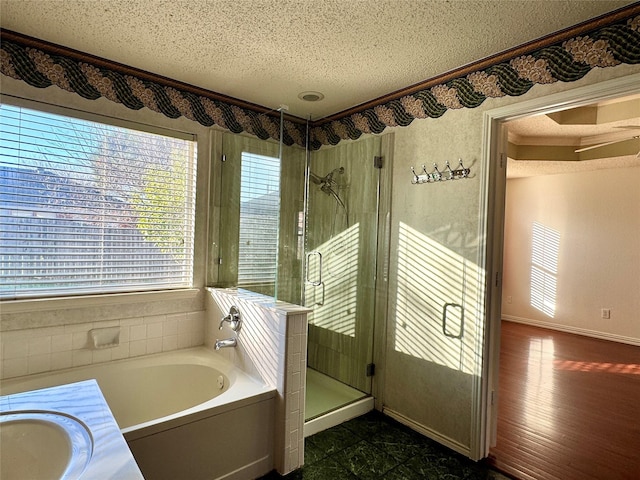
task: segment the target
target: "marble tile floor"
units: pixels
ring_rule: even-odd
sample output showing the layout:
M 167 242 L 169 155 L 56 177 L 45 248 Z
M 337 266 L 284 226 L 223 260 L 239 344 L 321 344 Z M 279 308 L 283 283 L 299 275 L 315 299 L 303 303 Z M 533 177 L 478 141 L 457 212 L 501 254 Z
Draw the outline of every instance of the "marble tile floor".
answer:
M 373 411 L 367 414 L 309 437 L 305 441 L 305 463 L 304 467 L 283 477 L 273 471 L 259 480 L 414 480 L 420 479 L 435 480 L 508 480 L 506 476 L 492 470 L 482 463 L 476 463 L 429 439 L 411 430 L 377 411 Z

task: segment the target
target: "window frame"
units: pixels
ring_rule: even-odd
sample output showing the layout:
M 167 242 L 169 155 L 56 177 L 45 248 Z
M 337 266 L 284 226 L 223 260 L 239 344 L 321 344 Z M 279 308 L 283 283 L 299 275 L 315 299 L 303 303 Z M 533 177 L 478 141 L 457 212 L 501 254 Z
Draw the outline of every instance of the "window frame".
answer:
M 168 134 L 180 138 L 194 139 L 197 145 L 196 170 L 194 174 L 196 182 L 193 257 L 193 265 L 191 275 L 191 287 L 127 292 L 95 293 L 83 295 L 67 294 L 38 298 L 29 298 L 0 300 L 3 315 L 0 331 L 24 328 L 22 314 L 33 312 L 33 324 L 39 326 L 54 326 L 69 323 L 63 318 L 55 318 L 46 314 L 56 310 L 90 307 L 96 315 L 95 321 L 108 320 L 111 315 L 100 306 L 109 309 L 109 305 L 122 305 L 124 310 L 119 318 L 130 316 L 126 311 L 136 312 L 157 310 L 165 313 L 178 312 L 185 304 L 202 305 L 207 266 L 207 245 L 210 159 L 215 140 L 212 129 L 200 125 L 186 118 L 170 119 L 159 113 L 148 110 L 134 111 L 104 99 L 90 100 L 60 91 L 39 89 L 20 83 L 10 81 L 3 85 L 0 102 L 18 107 L 28 108 L 49 113 L 65 115 L 91 121 L 96 121 L 152 133 Z
M 240 205 L 238 223 L 239 221 L 238 270 L 237 287 L 257 291 L 274 296 L 277 282 L 278 268 L 279 240 L 281 188 L 281 175 L 282 167 L 280 158 L 262 153 L 258 154 L 247 149 L 243 149 L 240 156 L 240 194 L 239 201 Z M 254 268 L 251 269 L 254 276 L 253 281 L 241 278 L 241 274 L 247 270 L 242 256 L 250 254 L 256 255 L 250 247 L 247 252 L 243 247 L 243 222 L 246 230 L 246 223 L 251 223 L 249 210 L 243 211 L 243 204 L 246 209 L 247 205 L 242 202 L 244 192 L 248 190 L 255 194 L 254 188 L 243 188 L 247 179 L 243 177 L 247 172 L 247 161 L 251 161 L 251 168 L 257 168 L 261 159 L 270 163 L 272 167 L 276 166 L 277 174 L 277 187 L 274 191 L 275 197 L 275 221 L 266 224 L 270 227 L 275 227 L 275 238 L 270 238 L 269 249 L 274 255 L 272 266 L 266 268 L 266 270 L 273 270 L 272 275 L 267 278 L 266 272 L 262 272 L 263 276 L 258 279 L 254 278 L 257 272 Z M 248 182 L 252 183 L 266 179 L 253 174 Z M 269 180 L 275 179 L 276 175 L 268 175 Z

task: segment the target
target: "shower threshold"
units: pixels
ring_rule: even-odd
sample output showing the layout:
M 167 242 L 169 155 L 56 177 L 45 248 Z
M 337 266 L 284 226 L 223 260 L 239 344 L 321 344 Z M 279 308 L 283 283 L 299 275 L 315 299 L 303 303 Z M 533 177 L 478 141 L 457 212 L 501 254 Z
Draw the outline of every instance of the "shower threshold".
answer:
M 307 437 L 321 431 L 337 425 L 368 412 L 374 408 L 374 399 L 369 395 L 342 383 L 309 367 L 307 370 L 305 400 L 305 419 L 304 436 Z

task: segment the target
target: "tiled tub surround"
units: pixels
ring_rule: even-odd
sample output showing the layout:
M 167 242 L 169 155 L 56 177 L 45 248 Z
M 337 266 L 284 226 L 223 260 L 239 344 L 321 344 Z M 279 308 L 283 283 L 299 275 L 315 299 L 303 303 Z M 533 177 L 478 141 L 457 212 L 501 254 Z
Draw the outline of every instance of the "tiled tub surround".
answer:
M 163 314 L 97 322 L 92 322 L 6 331 L 0 333 L 1 356 L 0 369 L 0 378 L 3 379 L 117 360 L 202 345 L 204 341 L 204 310 L 186 313 Z M 89 333 L 93 329 L 109 327 L 120 327 L 119 345 L 107 348 L 95 349 Z
M 243 326 L 238 337 L 238 347 L 221 349 L 218 353 L 255 378 L 260 378 L 278 391 L 275 399 L 273 468 L 284 475 L 300 467 L 304 461 L 304 412 L 307 335 L 307 315 L 309 309 L 281 302 L 275 302 L 272 298 L 240 290 L 230 289 L 206 289 L 203 302 L 200 294 L 183 301 L 121 305 L 69 307 L 49 310 L 41 309 L 15 313 L 0 306 L 3 330 L 0 334 L 0 380 L 102 363 L 204 345 L 213 350 L 215 340 L 235 336 L 235 332 L 226 327 L 222 331 L 218 330 L 220 319 L 227 314 L 231 305 L 237 305 L 243 317 Z M 120 327 L 119 345 L 95 350 L 90 333 L 95 328 Z M 174 313 L 160 313 L 184 308 L 192 306 L 191 311 Z M 83 318 L 93 318 L 92 322 L 82 322 Z M 22 324 L 33 328 L 18 328 Z
M 237 336 L 238 347 L 221 349 L 220 352 L 248 373 L 260 376 L 265 382 L 277 389 L 275 417 L 275 436 L 274 467 L 281 474 L 286 474 L 302 466 L 304 462 L 304 411 L 307 333 L 307 314 L 310 309 L 273 300 L 273 298 L 239 289 L 222 289 L 208 288 L 205 339 L 206 345 L 212 347 L 216 339 L 235 337 L 236 333 L 226 326 L 219 330 L 220 319 L 226 315 L 233 304 L 238 308 L 243 318 L 243 324 Z

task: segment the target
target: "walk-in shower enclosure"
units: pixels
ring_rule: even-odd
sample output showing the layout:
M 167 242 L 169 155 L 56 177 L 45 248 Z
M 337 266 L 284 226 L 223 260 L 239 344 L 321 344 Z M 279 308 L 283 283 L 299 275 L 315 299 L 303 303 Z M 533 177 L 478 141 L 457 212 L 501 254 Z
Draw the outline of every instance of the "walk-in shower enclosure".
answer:
M 237 287 L 269 295 L 281 300 L 310 307 L 308 339 L 308 368 L 356 389 L 349 399 L 371 394 L 373 367 L 373 341 L 376 300 L 376 273 L 379 243 L 379 197 L 382 136 L 372 137 L 314 151 L 248 136 L 224 133 L 220 135 L 220 150 L 214 159 L 210 232 L 209 285 Z M 317 395 L 317 389 L 309 389 L 307 395 Z M 337 408 L 334 403 L 325 409 Z

